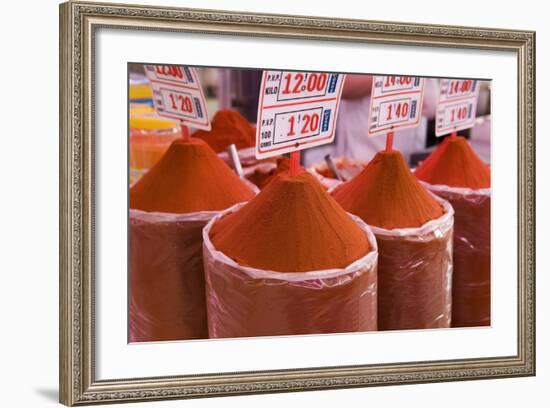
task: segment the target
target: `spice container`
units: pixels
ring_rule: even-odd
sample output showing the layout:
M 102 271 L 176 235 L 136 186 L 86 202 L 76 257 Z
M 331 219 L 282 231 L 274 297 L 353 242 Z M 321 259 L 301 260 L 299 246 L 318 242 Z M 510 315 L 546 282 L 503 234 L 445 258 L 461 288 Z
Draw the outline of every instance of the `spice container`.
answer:
M 411 173 L 401 154 L 396 151 L 383 151 L 378 153 L 362 172 L 350 181 L 341 185 L 331 192 L 344 209 L 360 217 L 371 227 L 376 237 L 379 252 L 378 273 L 378 330 L 419 329 L 449 327 L 451 318 L 452 243 L 453 209 L 446 201 L 436 198 L 424 189 Z
M 367 164 L 366 162 L 360 160 L 356 160 L 346 157 L 337 157 L 332 159 L 335 166 L 341 178 L 340 181 L 328 166 L 325 161 L 315 164 L 308 169 L 311 173 L 315 175 L 321 182 L 324 185 L 329 189 L 334 188 L 342 182 L 345 182 L 350 180 L 362 171 Z
M 254 186 L 238 178 L 224 162 L 220 160 L 208 145 L 199 139 L 180 139 L 172 143 L 166 153 L 155 166 L 130 189 L 130 286 L 129 290 L 130 342 L 200 339 L 208 337 L 202 252 L 202 230 L 206 223 L 222 210 L 252 198 L 257 190 Z
M 490 326 L 491 270 L 491 256 L 490 252 L 491 234 L 491 207 L 490 168 L 479 158 L 464 137 L 447 137 L 429 157 L 416 169 L 415 174 L 429 190 L 451 203 L 455 212 L 453 258 L 452 327 Z
M 376 330 L 377 245 L 372 232 L 362 221 L 345 213 L 312 175 L 302 170 L 296 177 L 286 172 L 276 175 L 255 198 L 246 204 L 233 207 L 211 220 L 203 231 L 209 335 L 216 338 L 349 332 Z

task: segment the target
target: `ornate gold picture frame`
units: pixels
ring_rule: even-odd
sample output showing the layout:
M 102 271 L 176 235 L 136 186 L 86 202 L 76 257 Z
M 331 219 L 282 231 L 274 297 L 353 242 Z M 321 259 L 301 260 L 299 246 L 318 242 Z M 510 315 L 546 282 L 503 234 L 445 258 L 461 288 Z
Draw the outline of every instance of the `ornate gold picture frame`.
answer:
M 305 17 L 282 15 L 251 14 L 236 12 L 70 2 L 60 5 L 60 391 L 60 401 L 67 405 L 138 401 L 341 388 L 445 381 L 528 376 L 535 374 L 535 32 L 526 31 Z M 94 164 L 94 77 L 93 62 L 96 30 L 102 27 L 162 31 L 218 34 L 280 38 L 322 39 L 327 41 L 364 42 L 383 44 L 468 48 L 480 50 L 502 50 L 512 52 L 517 56 L 518 72 L 517 84 L 518 108 L 517 148 L 518 154 L 518 259 L 517 270 L 518 346 L 516 354 L 486 358 L 282 370 L 165 377 L 98 380 L 95 375 L 94 314 L 94 201 L 95 187 Z

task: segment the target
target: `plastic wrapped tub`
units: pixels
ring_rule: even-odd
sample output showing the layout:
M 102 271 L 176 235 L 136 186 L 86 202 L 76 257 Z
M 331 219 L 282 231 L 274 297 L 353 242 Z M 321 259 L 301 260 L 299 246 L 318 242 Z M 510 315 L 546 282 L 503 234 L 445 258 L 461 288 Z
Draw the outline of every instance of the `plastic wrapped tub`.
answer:
M 208 338 L 205 295 L 205 285 L 202 254 L 202 229 L 220 211 L 206 211 L 183 214 L 152 212 L 130 209 L 129 296 L 129 342 L 161 341 Z M 258 189 L 248 183 L 253 191 L 257 193 Z
M 313 168 L 308 168 L 307 171 L 315 177 L 327 191 L 330 191 L 334 189 L 343 183 L 343 182 L 335 178 L 326 177 L 321 174 L 318 172 Z
M 332 159 L 336 167 L 340 172 L 340 174 L 343 179 L 342 181 L 338 180 L 329 168 L 325 161 L 315 164 L 308 168 L 308 171 L 312 174 L 328 189 L 332 189 L 334 188 L 343 182 L 349 181 L 362 171 L 367 166 L 368 162 L 353 159 L 346 157 L 337 157 Z
M 453 209 L 448 202 L 437 197 L 435 198 L 444 206 L 444 214 L 439 218 L 432 220 L 417 228 L 386 229 L 370 226 L 377 240 L 379 253 L 378 268 L 378 330 L 422 329 L 450 327 L 451 321 L 453 261 L 452 255 L 453 233 Z
M 453 253 L 452 316 L 452 327 L 490 326 L 491 321 L 491 199 L 491 188 L 481 189 L 460 188 L 441 185 L 432 185 L 422 182 L 424 186 L 437 195 L 450 202 L 454 209 L 455 213 Z
M 224 338 L 373 331 L 377 329 L 377 260 L 378 256 L 376 240 L 369 227 L 357 217 L 352 216 L 355 221 L 367 234 L 372 250 L 366 255 L 345 268 L 295 273 L 275 272 L 242 266 L 214 248 L 209 236 L 212 226 L 227 213 L 236 211 L 244 204 L 237 204 L 212 219 L 203 230 L 203 254 L 206 279 L 206 289 L 209 338 Z
M 129 304 L 130 320 L 130 342 L 179 340 L 184 339 L 199 339 L 208 337 L 204 289 L 204 277 L 202 261 L 202 230 L 206 223 L 219 212 L 208 211 L 185 214 L 175 214 L 148 212 L 130 209 L 130 300 Z

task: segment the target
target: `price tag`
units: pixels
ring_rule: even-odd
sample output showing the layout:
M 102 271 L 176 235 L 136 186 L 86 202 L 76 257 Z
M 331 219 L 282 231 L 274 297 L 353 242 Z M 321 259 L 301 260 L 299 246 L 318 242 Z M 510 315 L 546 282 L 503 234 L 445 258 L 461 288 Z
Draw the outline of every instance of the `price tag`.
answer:
M 206 107 L 206 103 L 202 89 L 196 73 L 194 69 L 183 65 L 145 65 L 145 71 L 147 76 L 151 82 L 153 93 L 153 103 L 159 115 L 180 121 L 187 126 L 206 130 L 210 130 L 211 126 Z
M 337 114 L 345 75 L 335 73 L 313 72 L 264 71 L 260 93 L 256 141 L 256 158 L 260 159 L 330 143 L 333 141 Z
M 371 97 L 370 119 L 368 132 L 369 136 L 374 136 L 387 133 L 399 129 L 418 126 L 421 117 L 424 83 L 424 79 L 419 77 L 405 76 L 374 76 Z
M 477 102 L 479 91 L 479 81 L 467 79 L 441 79 L 439 97 L 436 118 L 436 128 L 435 133 L 438 137 L 446 134 L 473 127 L 475 123 L 476 115 Z

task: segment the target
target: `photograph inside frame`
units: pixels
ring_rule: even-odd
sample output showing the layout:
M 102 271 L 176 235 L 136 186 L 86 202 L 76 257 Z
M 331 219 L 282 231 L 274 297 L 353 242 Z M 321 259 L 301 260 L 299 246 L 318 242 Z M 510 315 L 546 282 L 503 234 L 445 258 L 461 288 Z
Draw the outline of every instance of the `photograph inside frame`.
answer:
M 438 78 L 393 74 L 355 74 L 149 64 L 128 64 L 128 205 L 128 341 L 132 343 L 206 339 L 491 326 L 491 81 L 474 78 Z

